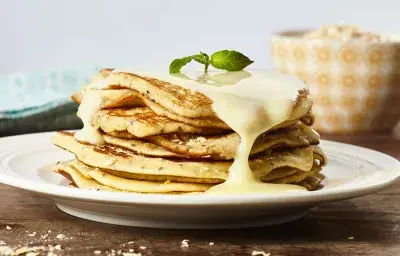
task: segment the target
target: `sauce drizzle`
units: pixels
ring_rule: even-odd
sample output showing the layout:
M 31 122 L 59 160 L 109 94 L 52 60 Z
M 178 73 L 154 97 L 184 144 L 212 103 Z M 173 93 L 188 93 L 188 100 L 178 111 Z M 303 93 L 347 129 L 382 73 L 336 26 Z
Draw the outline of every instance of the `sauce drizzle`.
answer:
M 229 177 L 225 182 L 209 189 L 206 193 L 221 194 L 266 193 L 276 193 L 288 191 L 301 191 L 306 189 L 297 185 L 264 183 L 254 177 L 249 165 L 248 160 L 253 143 L 258 136 L 274 126 L 287 120 L 291 114 L 300 90 L 305 89 L 305 84 L 299 79 L 275 72 L 251 71 L 226 72 L 222 74 L 202 76 L 201 79 L 191 79 L 187 76 L 183 77 L 159 73 L 136 72 L 129 70 L 115 70 L 114 72 L 132 73 L 136 75 L 158 79 L 204 94 L 213 101 L 212 107 L 217 116 L 241 136 L 241 141 L 232 165 L 229 170 Z M 101 97 L 95 92 L 108 85 L 101 81 L 90 85 L 83 98 L 82 104 L 79 108 L 78 115 L 84 123 L 84 128 L 75 135 L 78 140 L 100 145 L 104 143 L 101 133 L 91 125 L 92 117 L 101 107 Z

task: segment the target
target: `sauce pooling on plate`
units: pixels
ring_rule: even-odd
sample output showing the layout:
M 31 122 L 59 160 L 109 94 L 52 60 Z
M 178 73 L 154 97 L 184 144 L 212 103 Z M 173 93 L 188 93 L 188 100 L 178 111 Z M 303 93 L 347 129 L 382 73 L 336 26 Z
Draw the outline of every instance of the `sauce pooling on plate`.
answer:
M 248 160 L 253 143 L 258 136 L 274 126 L 287 120 L 291 114 L 300 90 L 305 89 L 305 84 L 299 79 L 275 72 L 248 71 L 229 72 L 215 76 L 208 74 L 201 76 L 195 81 L 186 76 L 186 77 L 157 73 L 138 72 L 127 70 L 114 70 L 115 73 L 121 72 L 134 74 L 140 76 L 154 78 L 204 94 L 213 101 L 212 108 L 218 117 L 240 135 L 241 141 L 232 165 L 229 170 L 229 177 L 224 183 L 214 186 L 205 193 L 214 194 L 272 193 L 306 189 L 296 185 L 263 183 L 254 176 L 249 166 Z M 102 100 L 96 91 L 106 87 L 105 82 L 101 80 L 88 87 L 78 111 L 79 116 L 84 124 L 84 128 L 75 135 L 77 140 L 95 144 L 104 144 L 104 140 L 99 130 L 91 125 L 92 117 L 101 107 Z

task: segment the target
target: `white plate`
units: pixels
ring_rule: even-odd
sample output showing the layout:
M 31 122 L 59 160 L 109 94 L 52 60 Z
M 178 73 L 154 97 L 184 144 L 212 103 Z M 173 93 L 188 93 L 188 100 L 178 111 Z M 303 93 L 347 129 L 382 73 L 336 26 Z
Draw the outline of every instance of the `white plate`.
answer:
M 231 228 L 254 227 L 287 222 L 304 216 L 310 208 L 319 204 L 329 202 L 357 197 L 379 191 L 387 187 L 395 181 L 400 175 L 400 165 L 399 161 L 389 156 L 376 151 L 341 143 L 328 141 L 322 141 L 321 146 L 328 156 L 329 162 L 322 172 L 328 177 L 321 190 L 310 192 L 299 192 L 273 195 L 263 194 L 233 196 L 207 195 L 152 195 L 112 192 L 91 191 L 68 187 L 66 179 L 50 170 L 50 165 L 62 160 L 72 159 L 73 155 L 54 146 L 50 143 L 50 137 L 55 133 L 40 133 L 36 134 L 0 138 L 0 182 L 8 185 L 43 194 L 53 199 L 59 208 L 66 213 L 79 217 L 95 221 L 123 225 L 160 228 Z

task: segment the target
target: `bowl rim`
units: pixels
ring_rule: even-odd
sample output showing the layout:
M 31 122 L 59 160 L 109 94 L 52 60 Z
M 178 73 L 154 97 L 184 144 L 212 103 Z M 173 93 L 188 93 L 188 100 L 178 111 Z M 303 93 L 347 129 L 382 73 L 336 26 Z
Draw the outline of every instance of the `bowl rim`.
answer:
M 313 30 L 316 28 L 300 28 L 298 29 L 295 28 L 291 29 L 284 29 L 280 30 L 270 33 L 270 39 L 276 38 L 280 38 L 288 40 L 308 41 L 311 42 L 338 42 L 342 44 L 358 44 L 381 45 L 400 45 L 400 34 L 381 34 L 382 37 L 387 39 L 380 41 L 371 41 L 373 42 L 358 39 L 354 39 L 347 41 L 343 41 L 339 39 L 329 38 L 308 38 L 302 37 L 305 33 Z

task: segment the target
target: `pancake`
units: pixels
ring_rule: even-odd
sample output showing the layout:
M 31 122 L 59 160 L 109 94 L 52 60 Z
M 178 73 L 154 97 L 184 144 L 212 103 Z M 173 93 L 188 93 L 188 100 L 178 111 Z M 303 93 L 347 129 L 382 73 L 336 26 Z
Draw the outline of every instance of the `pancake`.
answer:
M 165 182 L 155 182 L 135 180 L 120 177 L 103 172 L 101 169 L 88 166 L 76 160 L 74 160 L 67 163 L 58 164 L 52 168 L 54 171 L 61 174 L 71 181 L 73 185 L 82 189 L 94 190 L 99 191 L 103 191 L 147 193 L 176 194 L 185 194 L 199 192 L 203 192 L 210 188 L 213 184 L 179 183 L 167 181 Z M 304 187 L 309 190 L 315 189 L 320 183 L 321 179 L 317 176 L 310 175 L 296 184 Z
M 118 90 L 100 90 L 100 96 L 102 99 L 101 109 L 119 108 L 126 108 L 141 107 L 145 106 L 142 100 L 138 97 L 136 92 L 132 90 L 128 89 L 122 89 Z M 81 103 L 82 97 L 82 92 L 78 92 L 71 96 L 72 100 L 79 104 Z
M 212 105 L 212 100 L 203 94 L 184 88 L 180 86 L 156 79 L 135 74 L 113 71 L 105 79 L 95 82 L 104 89 L 126 88 L 134 90 L 138 92 L 149 101 L 153 101 L 169 111 L 174 112 L 177 116 L 189 118 L 212 117 L 216 117 L 211 105 Z M 299 94 L 294 105 L 292 113 L 288 120 L 295 120 L 307 114 L 311 110 L 312 102 L 308 90 L 299 90 Z M 171 120 L 174 117 L 170 116 Z
M 240 143 L 240 137 L 237 133 L 233 133 L 216 136 L 203 136 L 195 134 L 185 134 L 179 133 L 177 134 L 150 136 L 145 139 L 157 145 L 177 154 L 195 157 L 208 157 L 214 159 L 232 159 L 236 156 L 236 151 Z M 301 124 L 293 126 L 270 133 L 265 133 L 258 137 L 252 148 L 251 155 L 273 148 L 280 147 L 290 148 L 303 147 L 311 145 L 315 145 L 319 143 L 319 135 L 311 128 Z
M 137 179 L 153 179 L 152 176 L 172 176 L 169 180 L 176 181 L 181 181 L 183 177 L 195 179 L 200 178 L 205 179 L 199 181 L 204 183 L 210 180 L 217 183 L 227 176 L 227 171 L 231 163 L 220 161 L 207 162 L 203 161 L 181 161 L 178 159 L 166 159 L 158 157 L 150 157 L 138 154 L 130 150 L 106 144 L 102 146 L 98 146 L 80 142 L 74 139 L 73 133 L 63 132 L 58 132 L 52 139 L 53 143 L 57 146 L 71 152 L 76 156 L 78 160 L 90 166 L 114 170 L 131 173 L 134 175 L 138 175 Z M 164 178 L 164 181 L 168 179 Z
M 79 114 L 84 123 L 84 128 L 78 136 L 79 140 L 93 143 L 80 142 L 74 138 L 74 133 L 60 132 L 53 137 L 54 144 L 74 154 L 77 160 L 55 166 L 54 170 L 69 179 L 75 186 L 86 189 L 143 193 L 179 194 L 204 192 L 214 186 L 234 177 L 242 177 L 244 184 L 243 188 L 251 188 L 246 183 L 250 184 L 251 176 L 238 174 L 238 170 L 247 170 L 247 156 L 249 164 L 255 178 L 267 183 L 300 185 L 310 190 L 317 189 L 324 177 L 319 173 L 327 161 L 326 156 L 318 146 L 320 137 L 310 126 L 314 123 L 315 119 L 311 111 L 312 101 L 307 89 L 293 90 L 293 88 L 302 88 L 302 85 L 288 80 L 254 75 L 251 80 L 237 91 L 226 86 L 203 95 L 203 85 L 192 85 L 201 92 L 184 88 L 193 84 L 161 74 L 165 82 L 143 73 L 138 74 L 109 69 L 105 69 L 93 78 L 89 87 L 84 87 L 81 94 L 76 94 L 72 97 L 77 103 L 81 103 L 83 92 L 85 101 L 80 107 Z M 216 115 L 214 109 L 241 133 L 245 141 L 241 144 L 241 137 Z M 258 89 L 265 95 L 269 95 L 270 87 L 280 97 L 272 98 L 259 96 Z M 229 170 L 237 153 L 240 164 L 231 170 L 233 176 L 229 176 Z M 236 194 L 236 183 L 229 183 L 224 187 Z M 256 134 L 268 128 L 268 131 L 262 134 L 254 141 L 250 130 Z M 254 182 L 254 189 L 258 188 L 259 183 Z M 237 102 L 235 97 L 246 99 Z M 264 83 L 265 87 L 259 87 L 258 83 Z M 285 113 L 292 108 L 290 116 Z M 210 96 L 216 101 L 214 106 Z M 243 126 L 238 128 L 236 122 Z M 209 193 L 215 192 L 214 187 Z M 274 84 L 283 86 L 278 88 Z M 228 111 L 234 109 L 233 114 Z
M 153 143 L 153 147 L 158 146 L 156 151 L 157 155 L 160 147 L 176 155 L 167 155 L 164 153 L 165 157 L 207 158 L 218 160 L 229 160 L 234 158 L 238 146 L 240 142 L 240 136 L 236 133 L 232 133 L 223 135 L 213 136 L 190 134 L 177 133 L 168 135 L 149 136 L 144 139 Z M 277 131 L 264 133 L 256 140 L 251 151 L 251 155 L 273 148 L 290 148 L 303 147 L 311 145 L 317 145 L 319 142 L 319 135 L 311 128 L 299 123 L 299 124 L 283 129 Z M 138 138 L 126 132 L 112 132 L 105 136 L 107 143 L 126 148 L 137 152 L 136 146 L 143 144 L 143 142 L 136 143 Z M 145 150 L 142 154 L 151 155 L 151 150 Z M 132 140 L 133 146 L 129 145 Z M 150 143 L 147 147 L 152 147 Z
M 58 164 L 52 168 L 54 171 L 62 175 L 70 181 L 72 186 L 82 189 L 101 191 L 124 192 L 135 192 L 138 190 L 148 189 L 148 191 L 154 191 L 150 193 L 171 194 L 196 194 L 196 192 L 182 192 L 184 191 L 174 192 L 171 191 L 167 192 L 156 192 L 159 191 L 163 191 L 168 190 L 163 185 L 159 185 L 157 190 L 157 184 L 150 184 L 150 187 L 146 183 L 136 181 L 134 185 L 138 186 L 138 182 L 139 182 L 139 189 L 130 188 L 130 190 L 124 190 L 118 189 L 108 186 L 101 184 L 94 179 L 89 176 L 88 172 L 83 169 L 98 169 L 95 171 L 99 172 L 99 169 L 87 166 L 82 168 L 84 164 L 80 163 L 80 168 L 76 168 L 76 163 L 79 161 L 71 161 L 71 162 L 62 164 Z M 202 191 L 210 186 L 205 185 L 201 185 L 195 184 L 191 185 L 185 184 L 179 184 L 179 188 L 184 188 L 177 190 L 194 191 L 198 191 L 192 188 L 196 187 L 200 188 Z M 114 187 L 121 187 L 125 186 L 120 184 L 119 180 L 112 177 L 107 176 L 106 179 L 108 181 L 113 180 L 111 181 L 115 184 Z M 163 187 L 160 190 L 159 187 Z
M 102 104 L 101 108 L 104 109 L 118 108 L 121 113 L 128 108 L 137 107 L 142 107 L 146 106 L 158 116 L 163 117 L 192 126 L 207 128 L 216 128 L 226 130 L 230 130 L 230 128 L 222 121 L 216 117 L 209 117 L 189 118 L 178 115 L 164 108 L 160 105 L 150 100 L 133 90 L 129 89 L 108 89 L 106 90 L 101 90 Z M 295 124 L 299 120 L 295 119 L 286 121 L 271 128 L 270 130 L 275 130 Z M 314 119 L 311 113 L 305 115 L 301 120 L 308 125 L 312 125 Z M 80 92 L 72 95 L 72 99 L 79 104 L 81 103 L 82 93 Z
M 62 175 L 72 182 L 72 185 L 78 187 L 82 189 L 94 190 L 99 191 L 116 191 L 116 190 L 110 187 L 106 186 L 103 185 L 92 179 L 91 179 L 84 175 L 75 168 L 69 163 L 62 163 L 58 164 L 53 167 L 53 171 L 54 171 Z
M 312 126 L 313 125 L 315 121 L 315 117 L 314 115 L 311 111 L 307 113 L 307 114 L 300 118 L 300 121 L 304 124 L 308 126 Z
M 125 109 L 116 109 L 102 110 L 96 113 L 93 118 L 93 125 L 100 128 L 107 133 L 117 131 L 126 131 L 135 136 L 140 138 L 155 135 L 173 133 L 181 132 L 184 133 L 209 134 L 219 134 L 223 131 L 219 130 L 221 129 L 196 127 L 172 120 L 162 116 L 158 116 L 148 108 L 144 107 L 139 108 Z
M 307 177 L 314 176 L 321 171 L 321 167 L 316 164 L 314 164 L 311 170 L 306 172 L 302 171 L 297 171 L 297 172 L 290 175 L 285 175 L 285 177 L 280 178 L 269 181 L 270 183 L 287 184 L 297 183 L 302 181 L 306 179 Z M 263 176 L 262 181 L 264 181 L 264 177 Z
M 314 155 L 315 161 L 316 159 L 321 167 L 326 166 L 326 165 L 328 161 L 327 157 L 320 147 L 314 147 Z
M 310 176 L 301 181 L 297 183 L 294 184 L 297 185 L 298 185 L 303 187 L 310 191 L 315 190 L 322 188 L 321 182 L 325 179 L 325 176 L 323 174 L 319 173 L 315 174 L 317 175 L 311 176 Z
M 141 106 L 145 105 L 153 111 L 158 116 L 166 117 L 172 120 L 197 127 L 210 128 L 214 128 L 230 130 L 229 126 L 216 116 L 211 107 L 211 100 L 203 94 L 186 89 L 178 85 L 174 85 L 167 82 L 162 81 L 129 73 L 117 73 L 111 72 L 111 69 L 103 70 L 99 75 L 92 79 L 92 83 L 102 84 L 103 89 L 101 93 L 104 98 L 102 105 L 102 109 L 113 108 L 123 108 Z M 287 122 L 280 124 L 273 128 L 275 130 L 280 128 L 289 126 L 305 115 L 310 111 L 312 104 L 311 99 L 307 90 L 301 90 L 299 94 L 291 115 Z M 82 94 L 75 94 L 72 98 L 79 103 L 81 102 Z M 313 119 L 307 119 L 307 121 L 313 121 Z
M 231 130 L 230 127 L 221 120 L 219 118 L 211 116 L 212 117 L 200 117 L 190 118 L 179 115 L 172 111 L 170 111 L 154 101 L 150 100 L 146 97 L 140 94 L 139 94 L 143 103 L 157 115 L 169 118 L 169 119 L 173 120 L 198 127 L 212 128 L 216 128 L 228 130 Z
M 139 155 L 132 151 L 110 145 L 98 146 L 82 143 L 74 139 L 73 133 L 59 132 L 53 139 L 53 143 L 58 146 L 75 154 L 78 160 L 90 166 L 111 170 L 119 173 L 118 177 L 123 177 L 128 174 L 130 178 L 150 180 L 155 180 L 154 176 L 164 181 L 168 180 L 180 182 L 182 178 L 186 181 L 201 183 L 219 183 L 225 180 L 228 176 L 228 170 L 232 162 L 230 161 L 197 161 L 182 159 L 169 159 Z M 291 167 L 303 171 L 310 171 L 314 162 L 314 152 L 318 146 L 305 147 L 282 151 L 272 152 L 265 151 L 256 155 L 249 162 L 250 167 L 256 177 L 263 177 L 275 169 L 285 166 Z
M 128 149 L 140 155 L 157 157 L 170 158 L 186 158 L 189 156 L 181 155 L 177 154 L 167 150 L 164 148 L 152 143 L 142 140 L 136 138 L 134 139 L 124 139 L 104 134 L 103 137 L 106 143 L 112 145 L 123 148 Z
M 101 90 L 101 96 L 103 100 L 101 108 L 103 109 L 116 108 L 123 108 L 140 107 L 146 106 L 153 111 L 156 115 L 166 117 L 170 119 L 190 125 L 201 127 L 213 128 L 226 129 L 231 129 L 224 122 L 216 117 L 209 117 L 189 118 L 180 116 L 175 113 L 168 110 L 163 107 L 155 102 L 150 100 L 142 95 L 136 91 L 129 89 L 109 89 L 105 90 Z M 79 91 L 71 96 L 72 100 L 79 104 L 81 104 L 83 93 Z
M 101 90 L 102 105 L 101 107 L 105 109 L 110 108 L 124 108 L 129 107 L 146 106 L 138 96 L 138 93 L 132 90 L 127 89 L 123 90 Z M 101 69 L 100 72 L 91 79 L 91 83 L 94 83 L 103 80 L 107 77 L 112 73 L 113 69 Z M 81 104 L 83 93 L 86 89 L 88 85 L 83 85 L 83 90 L 79 92 L 73 94 L 71 97 L 72 100 L 79 104 Z
M 150 193 L 159 193 L 182 192 L 201 192 L 206 190 L 212 186 L 210 184 L 188 183 L 173 182 L 167 181 L 163 182 L 138 180 L 121 178 L 101 171 L 101 169 L 88 166 L 80 162 L 75 160 L 70 163 L 73 167 L 81 173 L 85 173 L 84 177 L 92 179 L 99 183 L 104 185 L 115 189 L 129 192 Z

